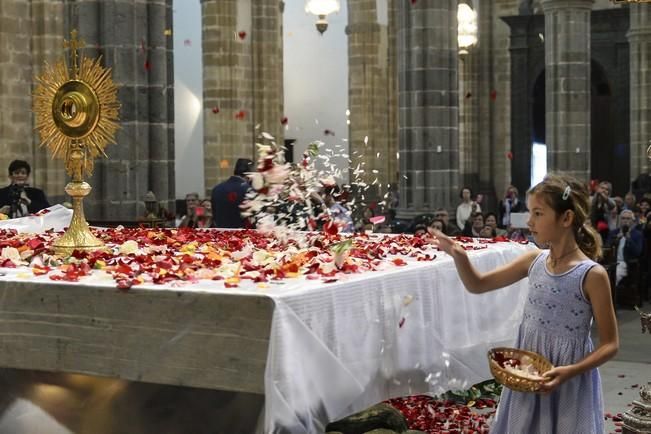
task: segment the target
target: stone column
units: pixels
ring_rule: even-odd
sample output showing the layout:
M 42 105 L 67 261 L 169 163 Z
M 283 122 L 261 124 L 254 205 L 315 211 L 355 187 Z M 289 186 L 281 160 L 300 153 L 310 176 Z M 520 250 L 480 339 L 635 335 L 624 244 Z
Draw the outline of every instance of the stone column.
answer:
M 590 177 L 590 154 L 591 142 L 590 119 L 591 113 L 590 60 L 590 37 L 591 33 L 590 20 L 591 10 L 594 0 L 541 0 L 545 16 L 545 56 L 546 78 L 546 135 L 548 171 L 556 171 L 574 175 L 579 179 L 587 181 Z
M 646 154 L 646 150 L 650 143 L 651 135 L 651 4 L 630 4 L 630 29 L 628 36 L 630 47 L 630 149 L 631 167 L 630 176 L 633 181 L 640 173 L 648 173 L 650 165 Z
M 33 76 L 41 76 L 45 61 L 52 65 L 64 57 L 63 44 L 64 38 L 69 39 L 64 30 L 64 11 L 63 0 L 31 0 L 31 35 Z M 51 204 L 70 200 L 64 190 L 67 180 L 67 176 L 64 169 L 64 162 L 60 159 L 53 159 L 49 151 L 45 148 L 39 146 L 40 140 L 38 132 L 34 130 L 32 151 L 33 175 L 32 173 L 33 184 L 43 188 Z
M 283 22 L 282 18 L 283 2 L 276 0 L 259 0 L 253 2 L 252 7 L 252 63 L 253 86 L 252 113 L 254 125 L 260 125 L 260 130 L 255 133 L 266 132 L 275 137 L 277 143 L 283 145 L 284 127 L 281 122 L 284 115 L 283 44 Z
M 378 23 L 376 0 L 348 0 L 348 24 L 345 30 L 348 36 L 349 78 L 349 105 L 350 115 L 349 138 L 351 161 L 351 181 L 355 181 L 352 171 L 360 163 L 364 163 L 365 176 L 360 179 L 371 186 L 366 199 L 377 200 L 385 194 L 389 183 L 396 181 L 397 122 L 397 112 L 395 106 L 397 102 L 397 94 L 395 62 L 395 5 L 393 1 L 388 2 L 389 21 L 387 25 Z
M 399 114 L 400 198 L 399 217 L 408 218 L 443 206 L 452 209 L 458 201 L 459 177 L 458 121 L 458 84 L 457 69 L 458 65 L 457 28 L 457 0 L 423 0 L 415 3 L 404 1 L 399 3 L 398 47 Z
M 175 197 L 174 185 L 173 74 L 172 43 L 171 31 L 172 25 L 172 0 L 150 0 L 135 2 L 111 0 L 89 0 L 76 3 L 66 3 L 67 13 L 66 31 L 77 28 L 87 47 L 81 50 L 85 56 L 103 55 L 103 65 L 112 68 L 113 80 L 119 87 L 118 97 L 121 103 L 120 116 L 121 129 L 117 133 L 117 145 L 111 145 L 106 149 L 109 159 L 96 159 L 94 175 L 90 181 L 94 192 L 85 200 L 88 219 L 113 220 L 133 220 L 145 213 L 143 196 L 151 189 L 164 207 L 173 209 Z
M 32 70 L 31 41 L 30 35 L 31 23 L 30 6 L 29 2 L 17 0 L 0 1 L 0 155 L 0 185 L 5 186 L 7 177 L 7 168 L 10 162 L 15 159 L 29 160 L 34 175 L 37 170 L 36 164 L 32 161 L 33 155 L 33 124 L 31 112 Z M 34 185 L 38 187 L 43 187 L 39 184 Z
M 275 0 L 247 1 L 227 0 L 202 0 L 202 13 L 204 93 L 204 167 L 206 192 L 232 174 L 235 161 L 239 157 L 257 158 L 255 144 L 262 131 L 273 135 L 279 144 L 283 144 L 283 83 L 282 2 Z

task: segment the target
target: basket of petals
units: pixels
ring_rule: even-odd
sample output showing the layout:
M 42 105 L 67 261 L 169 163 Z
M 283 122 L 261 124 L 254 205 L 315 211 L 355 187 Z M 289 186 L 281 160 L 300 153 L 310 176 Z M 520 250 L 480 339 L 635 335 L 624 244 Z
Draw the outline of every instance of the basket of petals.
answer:
M 541 386 L 546 380 L 543 374 L 554 367 L 546 358 L 539 354 L 534 352 L 519 349 L 504 347 L 492 348 L 488 353 L 489 364 L 491 372 L 497 382 L 513 390 L 521 392 L 534 392 L 539 390 Z

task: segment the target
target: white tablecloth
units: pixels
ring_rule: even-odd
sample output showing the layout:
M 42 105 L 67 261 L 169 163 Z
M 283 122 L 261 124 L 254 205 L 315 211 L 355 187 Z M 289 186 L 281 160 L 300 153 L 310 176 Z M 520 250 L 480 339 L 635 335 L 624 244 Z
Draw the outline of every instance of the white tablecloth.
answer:
M 482 295 L 471 294 L 464 290 L 451 258 L 441 252 L 433 262 L 411 262 L 405 267 L 389 267 L 384 271 L 339 276 L 337 282 L 325 283 L 321 280 L 289 279 L 262 289 L 246 281 L 239 288 L 225 289 L 221 282 L 207 281 L 185 286 L 158 285 L 140 286 L 155 291 L 191 291 L 209 292 L 217 297 L 224 293 L 271 297 L 275 304 L 271 328 L 265 378 L 265 406 L 264 432 L 321 433 L 327 423 L 389 398 L 424 392 L 437 394 L 452 389 L 462 389 L 490 377 L 486 356 L 489 347 L 513 344 L 527 292 L 527 279 L 506 288 Z M 509 262 L 531 247 L 514 243 L 496 243 L 483 250 L 468 251 L 472 262 L 480 271 L 487 271 Z M 115 288 L 112 279 L 92 276 L 76 284 Z M 30 218 L 43 230 L 60 213 L 68 219 L 69 210 L 57 210 L 45 218 Z M 7 269 L 3 280 L 11 280 L 26 271 Z M 51 281 L 42 276 L 33 281 Z
M 309 283 L 285 289 L 280 294 L 270 293 L 276 304 L 272 326 L 266 376 L 266 433 L 290 427 L 291 432 L 322 433 L 326 423 L 389 398 L 424 392 L 439 393 L 453 389 L 463 389 L 477 382 L 491 378 L 486 357 L 487 350 L 494 346 L 512 345 L 515 339 L 527 291 L 527 279 L 506 288 L 482 295 L 471 294 L 463 288 L 451 258 L 442 253 L 433 263 L 412 263 L 407 267 L 362 275 L 347 275 L 348 279 L 329 284 Z M 512 243 L 497 243 L 484 250 L 469 252 L 473 264 L 481 271 L 488 271 L 512 260 L 531 247 Z

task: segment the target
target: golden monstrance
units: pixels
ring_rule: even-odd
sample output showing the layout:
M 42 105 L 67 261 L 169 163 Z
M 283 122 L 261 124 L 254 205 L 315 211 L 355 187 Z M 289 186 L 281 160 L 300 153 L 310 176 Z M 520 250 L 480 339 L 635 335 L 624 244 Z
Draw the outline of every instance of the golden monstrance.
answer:
M 70 67 L 64 59 L 53 65 L 45 64 L 43 75 L 36 77 L 38 84 L 33 95 L 33 108 L 36 118 L 36 128 L 39 132 L 42 146 L 49 147 L 53 157 L 64 158 L 66 171 L 72 179 L 65 187 L 65 191 L 72 197 L 73 215 L 68 229 L 54 244 L 54 249 L 58 254 L 70 255 L 73 250 L 91 251 L 103 248 L 103 243 L 92 234 L 85 219 L 82 200 L 91 192 L 91 186 L 83 180 L 84 175 L 91 176 L 93 171 L 93 159 L 101 155 L 106 156 L 104 149 L 109 143 L 115 143 L 115 133 L 119 126 L 117 122 L 120 105 L 117 99 L 117 88 L 111 78 L 111 69 L 100 66 L 101 57 L 93 59 L 78 55 L 78 49 L 84 46 L 83 40 L 77 40 L 77 30 L 72 30 L 70 41 L 64 41 L 64 47 L 70 48 Z

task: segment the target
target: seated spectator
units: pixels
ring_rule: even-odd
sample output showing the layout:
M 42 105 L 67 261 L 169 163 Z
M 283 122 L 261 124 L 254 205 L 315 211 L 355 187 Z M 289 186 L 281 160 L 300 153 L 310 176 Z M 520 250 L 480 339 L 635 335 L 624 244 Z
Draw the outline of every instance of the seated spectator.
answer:
M 28 182 L 31 171 L 31 167 L 26 161 L 20 160 L 13 160 L 8 167 L 8 173 L 10 180 L 10 185 L 0 189 L 0 213 L 6 214 L 10 218 L 14 218 L 26 216 L 37 212 L 50 206 L 43 190 L 37 188 L 29 187 Z
M 646 216 L 651 210 L 651 200 L 643 198 L 637 203 L 637 210 L 635 207 L 634 209 L 636 216 L 636 220 L 641 223 L 645 223 Z
M 504 198 L 499 203 L 499 213 L 498 228 L 505 229 L 509 227 L 511 222 L 510 219 L 511 213 L 517 213 L 526 212 L 526 204 L 520 200 L 518 190 L 514 185 L 510 185 L 506 190 Z
M 213 226 L 212 204 L 210 199 L 204 199 L 195 209 L 195 214 L 197 218 L 197 228 L 209 228 Z
M 429 225 L 430 228 L 435 229 L 443 233 L 446 233 L 446 226 L 442 219 L 435 218 Z
M 196 227 L 191 225 L 190 220 L 195 221 L 194 209 L 199 203 L 199 194 L 195 192 L 186 194 L 185 198 L 186 210 L 185 214 L 178 218 L 177 217 L 176 226 L 179 227 Z
M 485 214 L 484 218 L 485 222 L 485 225 L 492 227 L 494 229 L 495 235 L 493 236 L 506 236 L 508 232 L 504 229 L 498 227 L 497 222 L 497 217 L 495 213 L 491 212 L 490 212 L 486 214 Z
M 611 187 L 609 182 L 604 181 L 599 183 L 591 200 L 590 210 L 591 214 L 590 218 L 592 226 L 601 234 L 603 240 L 606 241 L 609 233 L 610 222 L 610 215 L 609 211 L 616 207 L 614 200 L 610 196 Z
M 428 233 L 428 226 L 424 224 L 417 224 L 414 228 L 414 236 L 418 236 L 422 237 L 427 235 Z
M 461 203 L 457 206 L 456 215 L 456 222 L 458 227 L 462 230 L 465 228 L 466 222 L 472 214 L 477 212 L 481 212 L 481 208 L 477 201 L 472 200 L 472 190 L 468 187 L 463 187 L 460 193 Z
M 496 237 L 496 229 L 491 226 L 486 224 L 480 231 L 478 235 L 482 238 L 492 238 Z
M 618 285 L 628 274 L 628 266 L 631 260 L 639 259 L 642 253 L 643 245 L 643 233 L 634 224 L 634 216 L 632 211 L 628 210 L 623 210 L 619 217 L 619 228 L 610 232 L 606 245 L 616 249 L 616 274 L 615 285 Z
M 444 233 L 449 236 L 456 236 L 460 234 L 460 230 L 458 228 L 456 224 L 450 224 L 448 211 L 444 208 L 440 208 L 435 211 L 434 216 L 435 219 L 440 219 L 444 224 Z
M 485 227 L 483 215 L 479 212 L 474 212 L 470 217 L 467 222 L 462 235 L 469 237 L 480 237 L 480 231 Z
M 631 192 L 627 192 L 623 200 L 624 201 L 622 210 L 623 209 L 633 210 L 633 209 L 636 205 L 636 199 L 635 195 Z

